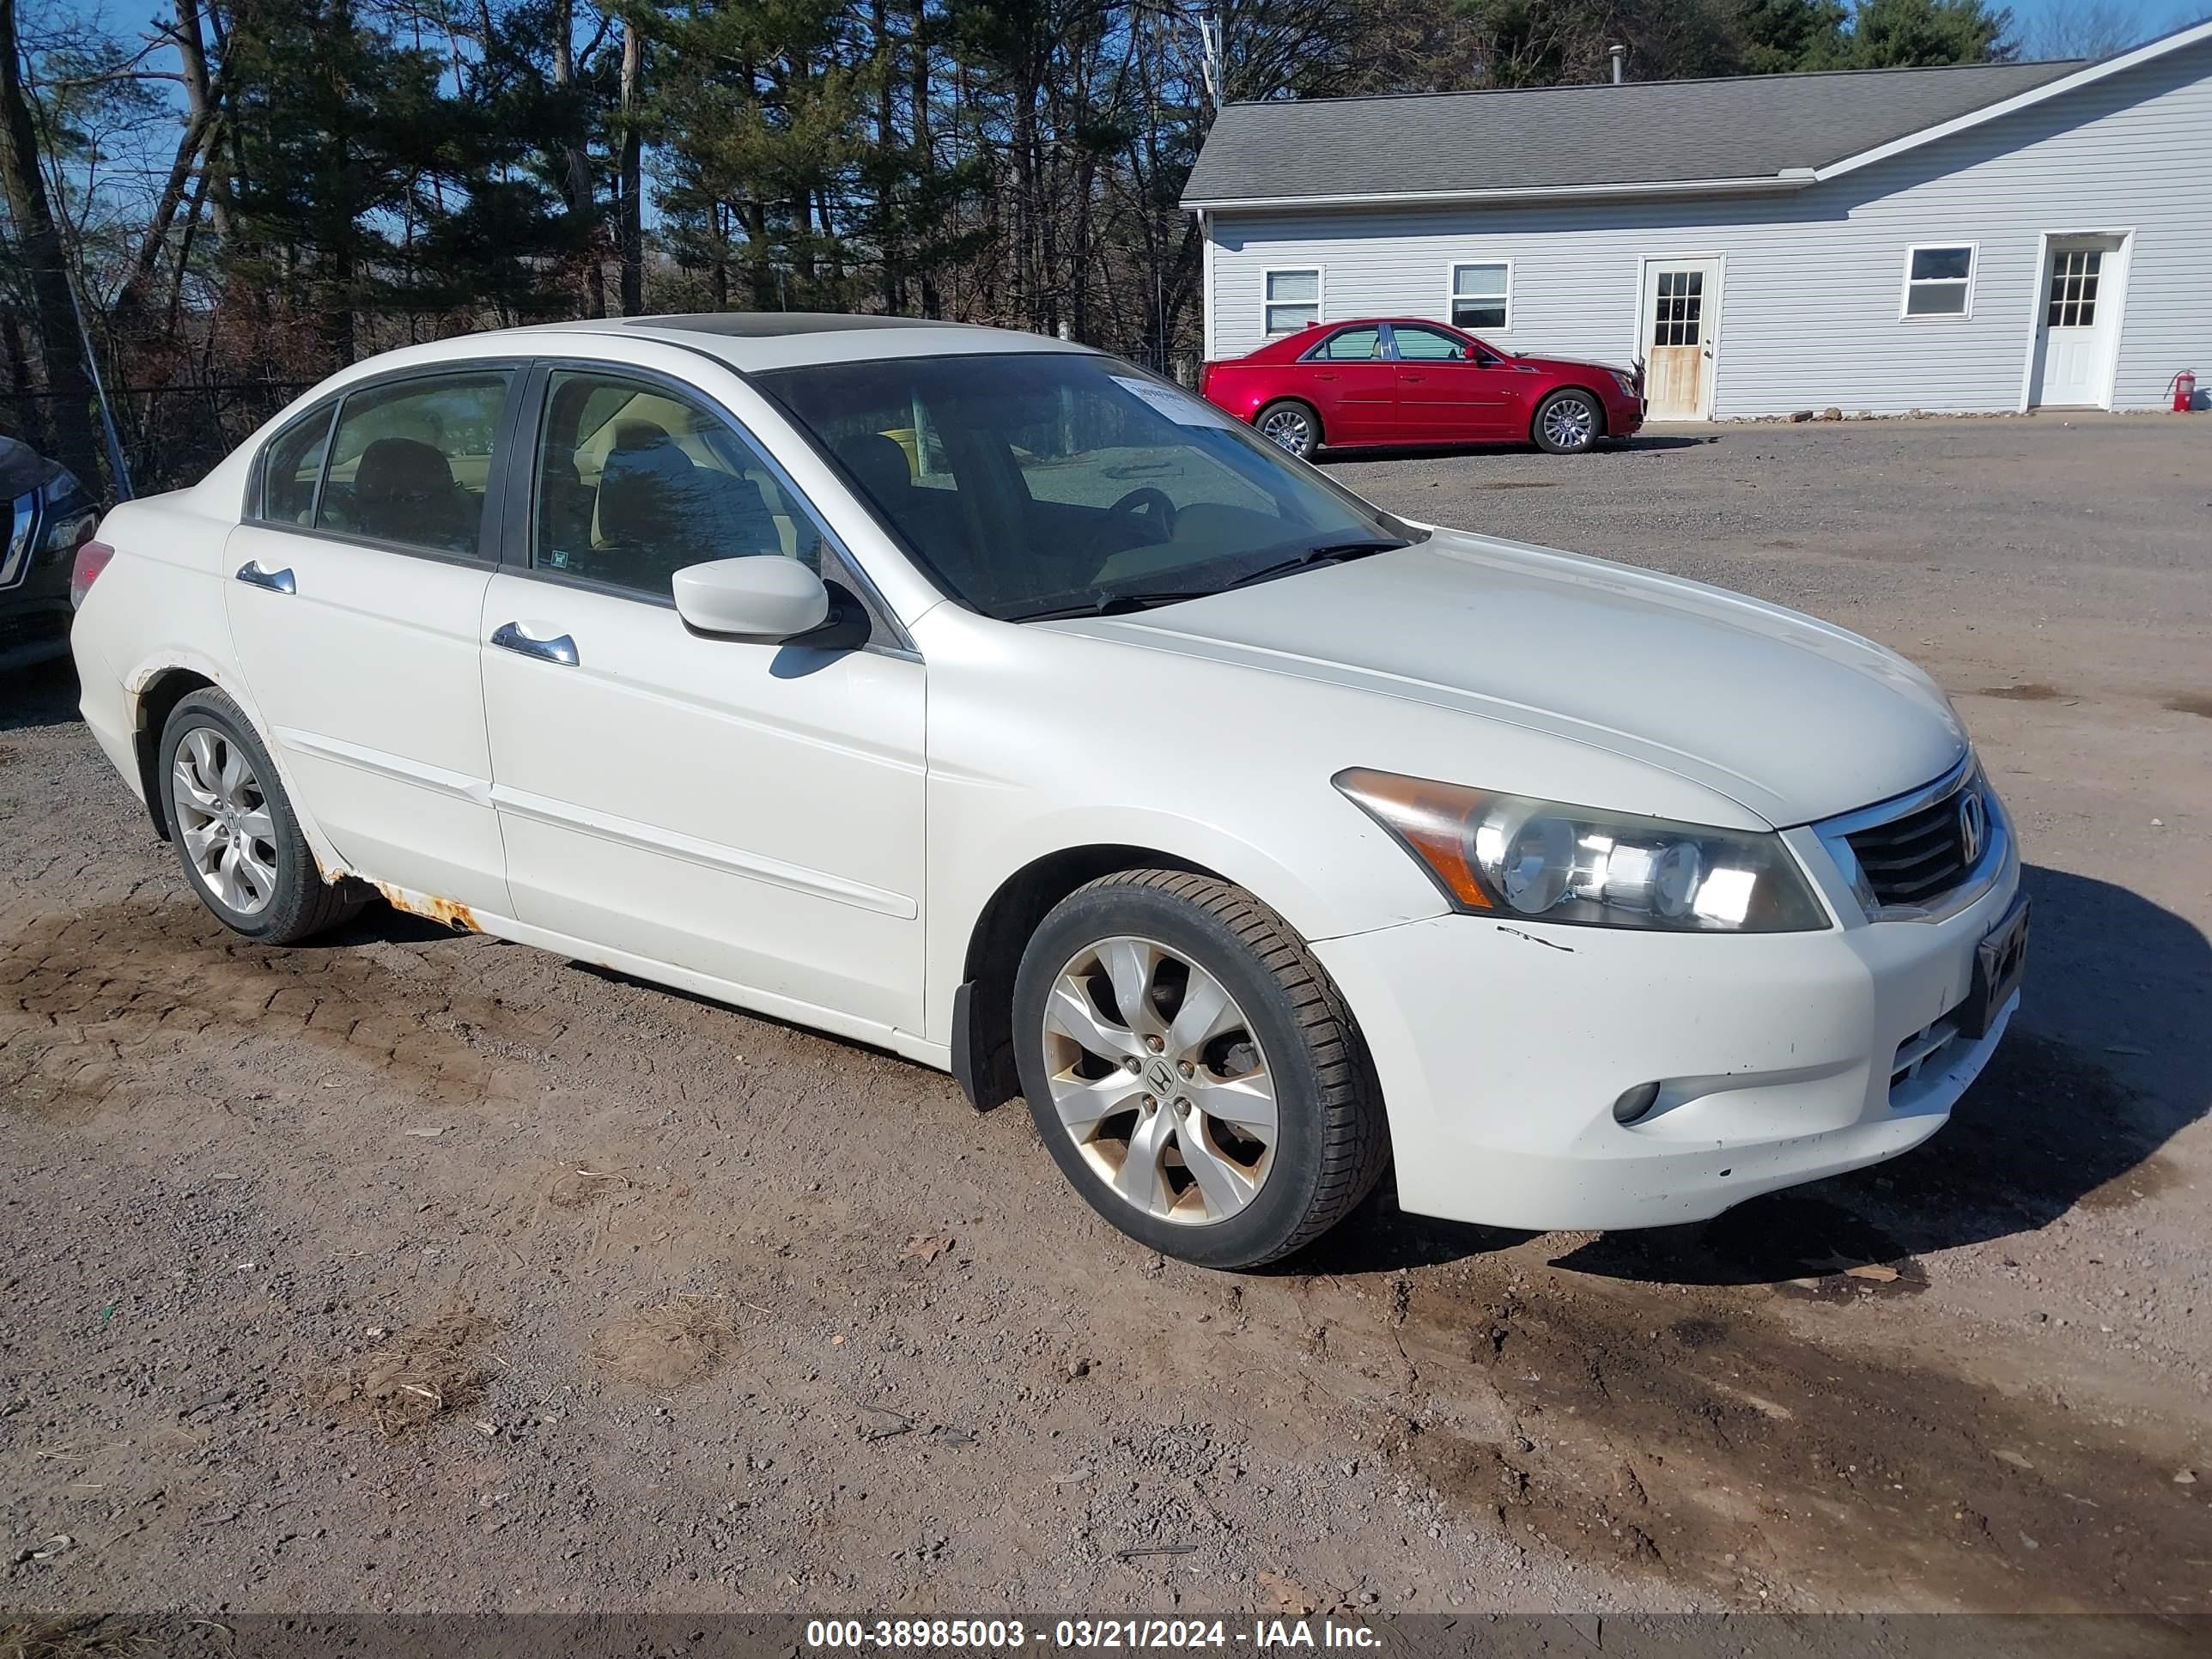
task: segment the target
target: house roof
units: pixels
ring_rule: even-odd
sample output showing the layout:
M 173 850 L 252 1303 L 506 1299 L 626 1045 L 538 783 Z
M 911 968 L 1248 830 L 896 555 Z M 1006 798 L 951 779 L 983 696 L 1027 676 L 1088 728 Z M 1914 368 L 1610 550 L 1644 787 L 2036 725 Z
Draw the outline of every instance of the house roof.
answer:
M 2200 26 L 2101 64 L 2063 61 L 1834 72 L 1225 105 L 1220 111 L 1182 195 L 1186 208 L 1299 204 L 1355 205 L 1382 201 L 1792 189 L 1824 171 L 2012 105 L 2186 43 L 2206 31 Z

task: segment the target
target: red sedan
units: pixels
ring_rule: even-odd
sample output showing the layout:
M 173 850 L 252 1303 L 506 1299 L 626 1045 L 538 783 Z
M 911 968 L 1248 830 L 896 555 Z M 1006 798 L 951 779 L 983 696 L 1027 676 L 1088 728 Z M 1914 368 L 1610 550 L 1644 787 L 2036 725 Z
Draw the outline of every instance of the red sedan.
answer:
M 1644 422 L 1644 404 L 1641 371 L 1569 360 L 1515 356 L 1446 325 L 1416 319 L 1369 319 L 1316 325 L 1267 344 L 1242 359 L 1206 363 L 1200 383 L 1201 395 L 1294 453 L 1309 457 L 1322 447 L 1529 442 L 1558 454 L 1586 451 L 1602 437 L 1626 437 Z

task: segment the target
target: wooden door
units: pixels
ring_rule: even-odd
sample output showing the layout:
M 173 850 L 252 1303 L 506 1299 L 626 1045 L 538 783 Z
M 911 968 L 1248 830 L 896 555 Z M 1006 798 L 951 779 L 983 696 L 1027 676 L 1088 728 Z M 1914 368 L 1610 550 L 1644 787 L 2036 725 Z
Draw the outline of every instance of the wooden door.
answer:
M 1646 363 L 1645 388 L 1650 420 L 1698 420 L 1710 411 L 1715 362 L 1720 269 L 1717 259 L 1655 260 L 1647 264 L 1644 288 L 1643 336 Z

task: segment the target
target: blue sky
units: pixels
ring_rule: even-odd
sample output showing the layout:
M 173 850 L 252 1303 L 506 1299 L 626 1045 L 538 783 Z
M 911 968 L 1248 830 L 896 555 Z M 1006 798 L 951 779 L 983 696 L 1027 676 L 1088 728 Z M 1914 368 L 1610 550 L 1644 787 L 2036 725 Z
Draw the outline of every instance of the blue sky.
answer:
M 2038 45 L 2039 30 L 2051 22 L 2087 18 L 2099 14 L 2128 26 L 2125 31 L 2139 39 L 2152 38 L 2212 14 L 2212 0 L 2010 0 L 2015 21 L 2015 33 L 2032 48 Z

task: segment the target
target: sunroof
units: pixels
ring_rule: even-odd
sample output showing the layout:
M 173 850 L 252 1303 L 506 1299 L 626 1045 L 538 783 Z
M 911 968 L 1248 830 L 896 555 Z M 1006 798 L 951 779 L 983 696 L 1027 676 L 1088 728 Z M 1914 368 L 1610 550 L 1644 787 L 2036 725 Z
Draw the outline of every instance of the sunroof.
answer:
M 729 312 L 726 313 L 641 316 L 620 319 L 628 325 L 750 337 L 770 337 L 811 333 L 871 329 L 943 325 L 927 319 L 844 313 Z

